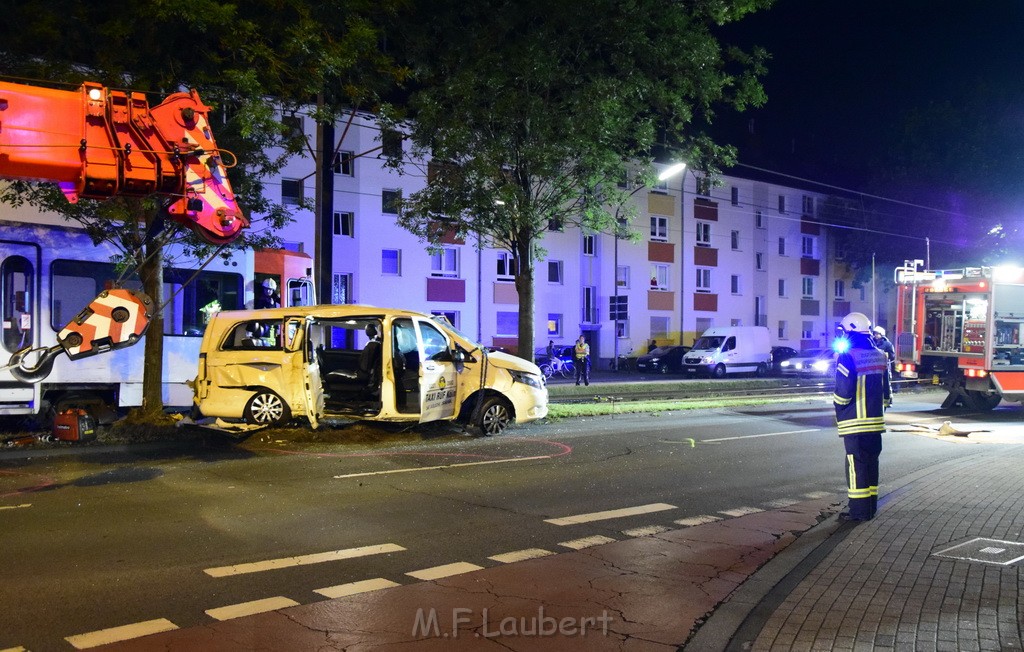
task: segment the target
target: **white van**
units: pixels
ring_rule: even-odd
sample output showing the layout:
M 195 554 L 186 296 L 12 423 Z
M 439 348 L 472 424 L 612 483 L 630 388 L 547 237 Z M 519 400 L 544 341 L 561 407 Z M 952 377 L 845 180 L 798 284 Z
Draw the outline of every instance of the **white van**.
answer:
M 548 412 L 548 394 L 540 369 L 529 361 L 499 352 L 489 352 L 440 318 L 409 311 L 358 305 L 326 305 L 223 312 L 213 315 L 205 331 L 200 351 L 198 375 L 193 383 L 195 418 L 210 417 L 256 425 L 269 425 L 302 416 L 315 428 L 323 417 L 341 416 L 369 420 L 421 422 L 458 419 L 474 424 L 486 434 L 498 434 L 511 422 L 524 423 L 543 418 Z
M 771 351 L 768 328 L 759 326 L 710 327 L 697 341 L 683 359 L 683 371 L 689 373 L 701 373 L 720 378 L 728 373 L 753 372 L 760 376 L 767 375 L 770 364 Z

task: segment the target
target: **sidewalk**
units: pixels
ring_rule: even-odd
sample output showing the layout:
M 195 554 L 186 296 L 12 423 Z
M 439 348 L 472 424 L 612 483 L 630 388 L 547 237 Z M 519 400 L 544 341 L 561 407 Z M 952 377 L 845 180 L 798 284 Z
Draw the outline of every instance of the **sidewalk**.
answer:
M 1024 585 L 1017 560 L 1024 558 L 1024 447 L 966 447 L 963 458 L 924 470 L 884 486 L 878 517 L 864 524 L 839 523 L 834 515 L 842 502 L 838 496 L 706 524 L 485 569 L 443 579 L 399 586 L 141 638 L 104 647 L 110 650 L 508 650 L 675 650 L 685 643 L 685 650 L 1021 650 Z

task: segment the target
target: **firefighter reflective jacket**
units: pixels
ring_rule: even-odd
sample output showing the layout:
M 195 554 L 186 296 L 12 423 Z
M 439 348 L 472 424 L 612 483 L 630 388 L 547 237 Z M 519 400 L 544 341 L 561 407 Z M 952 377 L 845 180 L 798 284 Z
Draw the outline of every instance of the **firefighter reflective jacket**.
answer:
M 884 410 L 891 402 L 891 392 L 887 356 L 872 345 L 868 336 L 858 333 L 850 333 L 851 348 L 837 357 L 835 390 L 833 398 L 839 435 L 883 432 L 885 428 L 884 421 Z

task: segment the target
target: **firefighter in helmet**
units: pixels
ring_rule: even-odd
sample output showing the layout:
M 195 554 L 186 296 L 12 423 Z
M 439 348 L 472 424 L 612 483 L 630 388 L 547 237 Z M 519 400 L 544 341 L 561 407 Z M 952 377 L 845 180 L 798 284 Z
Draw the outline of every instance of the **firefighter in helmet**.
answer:
M 873 345 L 887 355 L 889 367 L 890 382 L 893 392 L 896 388 L 894 381 L 896 371 L 895 367 L 896 361 L 896 356 L 894 347 L 891 341 L 887 339 L 885 328 L 876 325 L 871 329 Z
M 839 353 L 837 359 L 834 404 L 838 433 L 843 440 L 846 453 L 846 473 L 849 503 L 849 509 L 840 517 L 855 521 L 869 520 L 874 516 L 877 508 L 879 466 L 878 462 L 882 446 L 881 434 L 885 431 L 884 410 L 892 404 L 887 355 L 873 345 L 870 320 L 862 313 L 854 312 L 844 317 L 840 326 L 844 335 L 837 341 Z

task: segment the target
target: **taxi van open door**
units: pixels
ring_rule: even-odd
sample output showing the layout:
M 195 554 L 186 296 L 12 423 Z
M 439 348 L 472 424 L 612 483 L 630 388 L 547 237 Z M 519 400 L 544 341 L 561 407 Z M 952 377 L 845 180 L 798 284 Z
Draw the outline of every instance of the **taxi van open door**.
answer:
M 308 325 L 313 321 L 308 318 L 290 317 L 285 320 L 283 327 L 283 347 L 286 353 L 291 356 L 293 365 L 302 368 L 300 373 L 295 376 L 301 378 L 303 383 L 302 394 L 306 413 L 312 428 L 317 428 L 324 411 L 324 394 L 321 381 L 321 374 L 318 361 L 311 348 L 310 340 L 307 336 Z
M 452 352 L 452 344 L 444 333 L 428 320 L 416 317 L 414 321 L 416 332 L 417 346 L 421 362 L 419 367 L 420 397 L 420 422 L 454 418 L 459 404 L 458 388 L 459 384 Z

